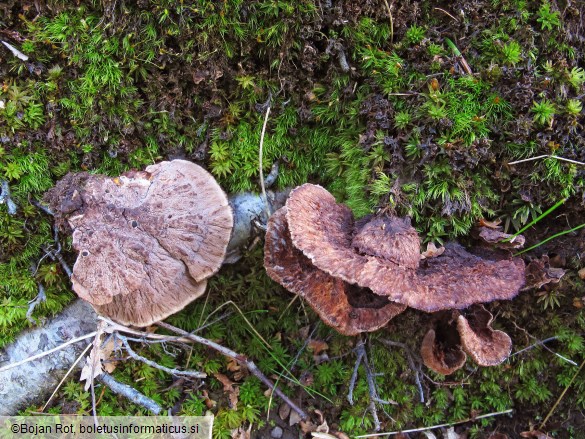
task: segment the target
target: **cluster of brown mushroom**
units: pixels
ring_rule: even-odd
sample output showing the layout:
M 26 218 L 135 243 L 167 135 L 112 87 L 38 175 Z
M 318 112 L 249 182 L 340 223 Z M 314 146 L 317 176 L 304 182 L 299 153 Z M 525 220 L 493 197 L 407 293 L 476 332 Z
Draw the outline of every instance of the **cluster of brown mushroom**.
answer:
M 522 260 L 489 254 L 480 257 L 470 253 L 458 244 L 449 243 L 441 256 L 421 260 L 419 236 L 408 219 L 378 216 L 355 221 L 350 209 L 337 203 L 332 195 L 319 185 L 305 184 L 293 190 L 285 206 L 273 214 L 268 223 L 265 246 L 265 267 L 270 277 L 292 292 L 304 298 L 326 323 L 344 335 L 352 335 L 381 328 L 391 319 L 409 307 L 428 312 L 465 309 L 475 304 L 514 298 L 524 283 L 524 264 Z M 485 309 L 475 308 L 463 315 L 458 311 L 451 311 L 451 318 L 437 320 L 436 328 L 429 331 L 423 342 L 422 355 L 426 365 L 439 373 L 448 374 L 462 366 L 466 358 L 463 348 L 480 365 L 500 364 L 511 352 L 511 340 L 505 333 L 490 329 L 492 317 Z
M 130 172 L 116 178 L 84 173 L 70 174 L 46 195 L 57 222 L 62 226 L 69 225 L 73 231 L 73 246 L 79 253 L 71 278 L 74 291 L 82 298 L 91 303 L 98 313 L 126 325 L 147 326 L 176 312 L 204 293 L 208 278 L 218 271 L 223 262 L 233 225 L 232 211 L 225 194 L 213 177 L 199 165 L 183 160 L 174 160 L 153 165 L 140 172 Z

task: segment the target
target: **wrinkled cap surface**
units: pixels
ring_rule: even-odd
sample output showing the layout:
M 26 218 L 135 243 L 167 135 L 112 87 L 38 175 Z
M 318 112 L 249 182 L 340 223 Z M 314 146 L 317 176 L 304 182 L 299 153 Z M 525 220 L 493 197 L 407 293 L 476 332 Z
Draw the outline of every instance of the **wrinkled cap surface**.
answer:
M 360 254 L 373 256 L 383 260 L 395 263 L 399 266 L 411 269 L 417 268 L 421 259 L 420 250 L 420 242 L 417 231 L 411 226 L 409 218 L 387 217 L 376 217 L 371 219 L 367 218 L 356 223 L 356 234 L 352 241 L 352 245 Z
M 68 219 L 73 231 L 73 246 L 80 253 L 73 269 L 72 285 L 78 295 L 96 306 L 99 311 L 121 322 L 141 326 L 160 320 L 181 309 L 188 303 L 203 293 L 206 278 L 214 274 L 221 266 L 230 236 L 233 220 L 227 198 L 217 183 L 207 171 L 191 162 L 177 160 L 149 166 L 142 172 L 131 172 L 114 179 L 101 176 L 91 176 L 76 194 L 83 200 Z M 118 305 L 136 309 L 118 312 Z
M 269 276 L 288 290 L 303 297 L 317 313 L 324 322 L 344 335 L 355 335 L 362 332 L 374 331 L 386 325 L 389 320 L 404 310 L 406 306 L 391 302 L 387 298 L 376 295 L 367 289 L 356 286 L 335 278 L 314 266 L 308 258 L 295 248 L 291 240 L 286 219 L 286 206 L 272 214 L 267 226 L 265 245 L 265 267 Z
M 362 246 L 357 250 L 353 247 L 354 223 L 351 211 L 345 206 L 337 204 L 333 196 L 322 187 L 310 184 L 305 184 L 293 190 L 287 202 L 287 218 L 293 243 L 318 268 L 349 283 L 370 289 L 376 294 L 417 309 L 429 312 L 445 309 L 464 308 L 474 303 L 513 298 L 524 283 L 524 265 L 521 259 L 487 260 L 471 254 L 458 244 L 447 245 L 443 255 L 427 260 L 417 268 L 413 268 L 413 263 L 401 265 L 400 261 L 386 259 L 382 255 L 388 253 L 382 249 L 377 253 L 373 251 L 374 239 L 368 240 L 369 246 Z M 408 243 L 403 248 L 411 248 L 412 237 L 409 231 L 404 236 Z M 406 256 L 404 261 L 412 261 L 412 256 Z M 378 235 L 386 233 L 384 229 Z M 384 249 L 384 243 L 379 247 Z
M 512 342 L 510 337 L 505 332 L 491 329 L 491 325 L 493 318 L 492 314 L 483 307 L 478 307 L 465 317 L 462 315 L 458 316 L 457 327 L 463 348 L 473 359 L 479 366 L 491 366 L 500 364 L 508 358 L 511 352 L 512 346 Z

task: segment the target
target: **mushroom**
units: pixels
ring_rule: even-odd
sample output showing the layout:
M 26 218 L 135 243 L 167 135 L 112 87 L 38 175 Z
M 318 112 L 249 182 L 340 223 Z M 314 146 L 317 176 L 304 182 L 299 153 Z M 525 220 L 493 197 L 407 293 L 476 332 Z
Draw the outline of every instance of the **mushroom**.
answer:
M 482 306 L 476 306 L 464 316 L 457 311 L 450 315 L 439 313 L 433 328 L 428 331 L 423 340 L 421 347 L 421 356 L 425 365 L 436 372 L 445 375 L 451 374 L 463 366 L 466 360 L 466 352 L 479 366 L 492 366 L 500 364 L 509 357 L 512 346 L 512 342 L 509 336 L 504 332 L 492 329 L 491 324 L 493 320 L 493 315 Z
M 288 290 L 304 298 L 317 313 L 324 322 L 344 335 L 355 335 L 362 332 L 374 331 L 386 325 L 389 320 L 404 310 L 406 306 L 389 301 L 386 297 L 379 296 L 370 291 L 332 276 L 314 266 L 308 258 L 294 246 L 291 240 L 287 218 L 287 208 L 283 207 L 272 215 L 267 226 L 265 246 L 265 266 L 269 276 Z
M 355 225 L 351 211 L 345 206 L 337 204 L 333 196 L 322 187 L 310 184 L 305 184 L 293 190 L 287 203 L 287 216 L 292 242 L 316 267 L 335 277 L 371 290 L 376 294 L 417 309 L 430 312 L 448 309 L 463 309 L 475 303 L 514 298 L 524 282 L 524 264 L 520 258 L 493 260 L 478 257 L 468 252 L 458 244 L 452 243 L 445 246 L 445 251 L 441 256 L 426 260 L 419 265 L 420 255 L 418 236 L 406 220 L 379 217 L 364 225 Z
M 114 179 L 98 175 L 80 174 L 68 176 L 48 193 L 48 198 L 59 222 L 67 222 L 73 230 L 73 247 L 80 253 L 73 269 L 72 282 L 75 293 L 93 305 L 97 312 L 124 324 L 139 326 L 147 326 L 177 312 L 204 292 L 207 279 L 221 268 L 233 225 L 232 212 L 225 194 L 211 175 L 196 164 L 181 159 L 152 165 L 140 172 L 130 172 Z
M 453 373 L 464 365 L 467 357 L 465 353 L 461 348 L 460 338 L 456 330 L 456 326 L 452 318 L 443 318 L 438 319 L 434 327 L 427 332 L 422 342 L 420 351 L 423 362 L 427 367 L 436 372 L 444 375 L 448 375 Z
M 461 338 L 462 347 L 472 358 L 479 366 L 491 366 L 500 364 L 509 357 L 512 347 L 512 342 L 510 337 L 505 332 L 491 329 L 491 324 L 493 320 L 493 315 L 482 306 L 475 309 L 465 317 L 461 314 L 457 320 L 457 329 Z

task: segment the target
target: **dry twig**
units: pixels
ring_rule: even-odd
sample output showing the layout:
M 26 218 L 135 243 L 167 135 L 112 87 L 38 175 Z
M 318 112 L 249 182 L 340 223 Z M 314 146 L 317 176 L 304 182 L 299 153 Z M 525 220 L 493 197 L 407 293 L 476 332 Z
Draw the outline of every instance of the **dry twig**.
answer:
M 239 364 L 246 367 L 249 371 L 264 383 L 271 391 L 275 393 L 288 405 L 304 420 L 308 418 L 307 414 L 286 396 L 282 391 L 275 387 L 273 383 L 260 371 L 253 361 L 250 360 L 245 356 L 205 338 L 192 334 L 163 322 L 158 322 L 157 325 L 175 333 L 211 348 L 219 352 L 224 355 L 234 359 Z
M 162 412 L 162 407 L 153 400 L 147 397 L 133 388 L 117 381 L 110 375 L 104 371 L 97 379 L 107 386 L 115 393 L 125 397 L 136 404 L 146 408 L 157 416 Z

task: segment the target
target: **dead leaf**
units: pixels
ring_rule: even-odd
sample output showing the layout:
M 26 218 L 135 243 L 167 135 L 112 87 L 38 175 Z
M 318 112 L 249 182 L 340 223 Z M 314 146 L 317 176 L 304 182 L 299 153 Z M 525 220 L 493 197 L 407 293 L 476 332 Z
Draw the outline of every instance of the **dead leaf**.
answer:
M 296 411 L 292 410 L 291 411 L 289 419 L 289 426 L 292 426 L 298 424 L 300 421 L 301 423 L 301 418 L 299 414 Z
M 332 431 L 333 435 L 339 439 L 350 439 L 350 438 L 346 433 L 339 431 Z
M 305 386 L 311 386 L 314 382 L 314 375 L 310 372 L 304 371 L 301 375 L 299 380 L 302 385 Z
M 86 381 L 85 386 L 85 392 L 89 389 L 93 380 L 97 377 L 103 373 L 101 362 L 101 357 L 99 349 L 95 349 L 95 345 L 87 358 L 86 363 L 82 369 L 80 377 L 80 381 Z
M 102 355 L 103 367 L 107 373 L 112 373 L 116 368 L 119 361 L 114 361 L 110 359 L 115 348 L 115 343 L 113 337 L 110 337 L 102 346 Z
M 480 230 L 479 237 L 486 243 L 497 248 L 504 249 L 515 249 L 522 248 L 525 243 L 525 238 L 523 235 L 519 235 L 512 237 L 513 235 L 505 233 L 495 229 L 487 227 L 481 227 Z
M 227 370 L 231 372 L 235 372 L 240 370 L 241 368 L 240 364 L 234 359 L 232 357 L 228 362 L 227 366 Z
M 305 435 L 309 433 L 316 432 L 318 426 L 308 419 L 307 421 L 300 421 L 299 425 L 302 432 Z M 292 418 L 292 414 L 291 412 L 291 416 Z
M 113 344 L 110 349 L 109 343 L 105 346 L 102 347 L 102 338 L 104 334 L 105 323 L 101 321 L 98 325 L 97 332 L 94 338 L 92 349 L 86 360 L 86 363 L 82 369 L 80 377 L 80 381 L 86 381 L 85 388 L 85 392 L 89 389 L 94 379 L 103 373 L 102 362 L 109 358 L 114 348 Z
M 578 309 L 582 309 L 585 305 L 585 296 L 581 297 L 577 297 L 573 298 L 573 306 Z
M 316 432 L 323 433 L 327 433 L 329 432 L 329 428 L 323 413 L 319 410 L 317 408 L 314 412 L 319 416 L 319 426 L 317 427 Z
M 578 276 L 581 278 L 579 279 L 585 280 L 585 268 L 583 268 L 578 271 Z
M 316 431 L 318 432 L 311 432 L 312 437 L 323 439 L 338 439 L 338 437 L 332 434 L 320 432 Z
M 278 413 L 281 420 L 283 420 L 287 419 L 291 412 L 291 409 L 289 405 L 285 403 L 282 403 L 279 408 Z
M 425 259 L 432 258 L 439 256 L 445 251 L 445 247 L 441 247 L 437 248 L 433 242 L 428 242 L 426 251 L 421 254 L 421 259 Z
M 533 288 L 538 289 L 544 285 L 550 283 L 558 283 L 567 271 L 560 268 L 554 268 L 550 266 L 548 255 L 544 255 L 539 259 L 535 259 L 530 262 L 525 269 L 526 283 L 522 290 L 527 290 Z
M 487 227 L 493 229 L 498 229 L 500 228 L 501 220 L 498 219 L 493 221 L 489 221 L 483 218 L 478 222 L 481 227 Z
M 230 408 L 236 410 L 238 401 L 239 393 L 239 387 L 234 387 L 235 382 L 231 381 L 226 375 L 219 373 L 215 373 L 214 377 L 223 384 L 223 391 L 227 393 L 230 405 Z
M 250 439 L 251 435 L 251 431 L 252 425 L 251 423 L 246 431 L 241 426 L 237 429 L 232 430 L 231 435 L 232 439 Z
M 532 431 L 528 431 L 520 433 L 520 436 L 526 438 L 547 439 L 553 439 L 552 437 L 547 434 L 538 431 L 530 430 Z
M 314 354 L 314 355 L 318 355 L 321 352 L 328 349 L 328 345 L 326 342 L 319 340 L 312 339 L 308 344 L 308 348 L 312 350 Z
M 460 439 L 461 437 L 462 436 L 455 432 L 454 427 L 449 427 L 444 433 L 444 438 L 447 439 Z
M 204 398 L 204 402 L 207 408 L 209 409 L 214 408 L 217 404 L 217 402 L 209 398 L 207 390 L 203 389 L 202 392 L 202 394 Z
M 301 339 L 305 340 L 308 338 L 310 329 L 310 326 L 305 326 L 299 329 L 299 335 Z

